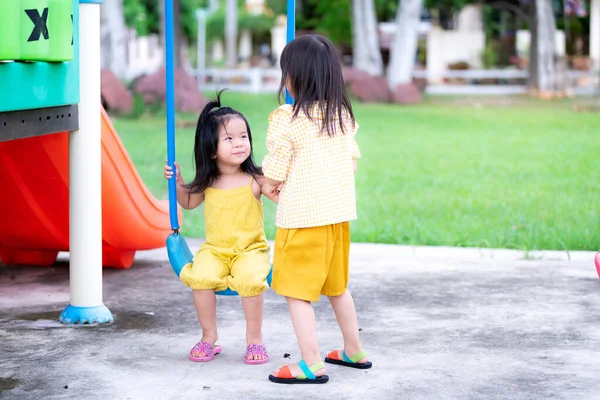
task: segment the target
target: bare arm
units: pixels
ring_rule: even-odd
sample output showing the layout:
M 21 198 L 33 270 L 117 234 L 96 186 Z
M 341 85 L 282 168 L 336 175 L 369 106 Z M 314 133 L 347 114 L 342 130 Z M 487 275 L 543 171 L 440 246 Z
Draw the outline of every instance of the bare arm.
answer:
M 200 193 L 196 193 L 192 194 L 182 185 L 186 184 L 182 181 L 183 182 L 177 184 L 177 199 L 182 208 L 186 210 L 191 210 L 196 208 L 202 204 L 205 198 L 204 192 Z
M 350 136 L 349 134 L 349 137 L 351 141 L 351 152 L 353 164 L 354 172 L 355 175 L 357 171 L 357 159 L 361 157 L 361 153 L 357 142 L 356 141 L 356 135 L 359 128 L 358 123 L 355 123 L 354 130 Z
M 277 183 L 277 185 L 274 185 L 270 182 L 276 182 L 263 176 L 256 179 L 256 182 L 260 185 L 261 193 L 270 200 L 275 203 L 278 203 L 279 197 L 279 185 L 282 183 Z
M 184 187 L 185 183 L 181 175 L 180 167 L 177 162 L 175 162 L 176 176 L 177 200 L 181 207 L 186 210 L 191 210 L 196 208 L 201 205 L 205 198 L 204 192 L 198 193 L 190 194 L 189 190 Z M 164 171 L 164 176 L 166 180 L 170 179 L 173 175 L 172 169 L 169 165 L 165 164 Z
M 293 152 L 294 147 L 290 130 L 291 110 L 280 107 L 270 114 L 266 142 L 268 152 L 263 161 L 262 167 L 265 178 L 264 191 L 273 195 L 278 195 L 279 190 L 283 181 L 285 181 L 290 171 Z
M 270 178 L 265 178 L 266 182 L 269 186 L 273 186 L 277 187 L 281 185 L 284 182 L 280 181 L 274 180 Z

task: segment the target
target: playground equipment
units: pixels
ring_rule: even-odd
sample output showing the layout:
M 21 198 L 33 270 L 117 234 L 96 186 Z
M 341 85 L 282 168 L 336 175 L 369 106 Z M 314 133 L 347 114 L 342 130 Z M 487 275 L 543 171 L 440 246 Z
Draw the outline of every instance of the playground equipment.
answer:
M 174 171 L 175 153 L 175 118 L 174 95 L 174 60 L 173 37 L 174 33 L 173 22 L 173 0 L 165 0 L 166 73 L 167 133 L 167 154 L 168 164 Z M 178 221 L 175 173 L 172 178 L 168 181 L 170 220 L 172 232 L 167 238 L 166 243 L 168 255 L 171 265 L 177 276 L 179 276 L 182 268 L 193 260 L 193 255 L 186 242 L 179 232 L 180 226 Z M 287 35 L 286 39 L 288 43 L 295 38 L 295 0 L 287 0 Z M 239 294 L 229 288 L 225 290 L 217 292 L 215 294 L 231 296 Z M 286 101 L 290 105 L 293 101 L 290 95 L 286 92 Z M 272 278 L 272 270 L 266 278 L 270 286 Z
M 595 259 L 595 264 L 597 272 L 597 273 L 600 279 L 600 251 L 596 254 Z
M 136 250 L 164 247 L 164 238 L 170 231 L 167 221 L 168 206 L 154 199 L 138 175 L 111 123 L 100 104 L 100 0 L 12 0 L 0 2 L 0 150 L 0 165 L 4 171 L 0 176 L 0 184 L 3 194 L 0 198 L 0 260 L 9 265 L 52 265 L 59 251 L 70 251 L 70 302 L 59 318 L 61 322 L 71 324 L 111 322 L 113 318 L 102 297 L 102 266 L 130 267 Z

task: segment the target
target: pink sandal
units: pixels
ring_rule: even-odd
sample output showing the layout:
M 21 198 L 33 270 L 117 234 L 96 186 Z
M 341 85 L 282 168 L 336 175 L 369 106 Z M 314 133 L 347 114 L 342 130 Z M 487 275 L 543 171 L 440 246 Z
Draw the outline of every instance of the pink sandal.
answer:
M 244 363 L 251 365 L 263 364 L 269 362 L 269 357 L 265 345 L 252 344 L 248 346 L 247 345 L 246 354 L 244 358 Z M 253 356 L 256 355 L 263 355 L 266 357 L 263 359 L 249 359 L 248 356 Z
M 212 360 L 217 354 L 221 353 L 222 347 L 217 345 L 213 347 L 208 343 L 203 341 L 197 343 L 190 351 L 190 360 L 196 362 L 207 362 Z M 206 355 L 203 357 L 193 357 L 191 352 L 195 350 L 200 351 Z

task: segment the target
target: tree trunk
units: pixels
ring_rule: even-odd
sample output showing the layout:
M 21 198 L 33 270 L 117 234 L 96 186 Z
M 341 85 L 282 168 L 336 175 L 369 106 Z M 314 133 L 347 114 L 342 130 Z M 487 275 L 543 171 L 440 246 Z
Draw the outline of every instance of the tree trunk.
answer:
M 123 79 L 126 77 L 127 53 L 127 32 L 124 17 L 122 0 L 106 0 L 100 8 L 101 12 L 101 68 L 112 71 L 118 78 Z
M 182 54 L 183 38 L 181 26 L 181 0 L 173 0 L 173 4 L 174 32 L 174 68 L 177 69 L 181 67 L 183 63 L 182 58 Z
M 237 33 L 238 17 L 237 0 L 227 0 L 226 18 L 225 25 L 226 49 L 226 64 L 228 68 L 235 68 L 237 64 L 237 53 L 236 49 L 237 45 Z
M 160 35 L 160 42 L 161 48 L 163 52 L 163 55 L 166 55 L 165 51 L 166 49 L 166 41 L 165 34 L 166 36 L 165 17 L 165 2 L 163 1 L 159 1 L 159 21 L 160 25 L 159 29 Z M 167 65 L 166 64 L 166 59 L 163 58 L 163 66 Z
M 397 13 L 396 24 L 396 33 L 391 49 L 390 64 L 388 70 L 388 86 L 393 92 L 398 84 L 407 84 L 412 83 L 412 78 L 414 69 L 415 59 L 417 49 L 418 29 L 423 4 L 423 0 L 400 0 Z
M 544 96 L 551 95 L 555 92 L 556 88 L 555 32 L 556 25 L 552 3 L 552 0 L 535 0 L 535 28 L 531 31 L 532 41 L 532 45 L 535 40 L 535 49 L 532 48 L 531 55 L 535 54 L 532 58 L 532 67 L 533 72 L 530 83 L 533 88 L 539 91 L 540 95 Z
M 377 31 L 377 21 L 375 13 L 374 0 L 353 0 L 352 4 L 353 44 L 353 66 L 357 69 L 368 73 L 371 75 L 382 75 L 383 71 L 383 65 Z
M 590 20 L 589 47 L 589 54 L 592 60 L 594 70 L 600 70 L 600 0 L 591 0 L 589 22 Z
M 354 68 L 365 71 L 365 60 L 368 58 L 367 53 L 367 48 L 365 40 L 365 29 L 362 16 L 362 4 L 363 0 L 352 0 L 352 23 L 353 45 L 353 64 Z
M 534 2 L 530 2 L 530 7 L 529 14 L 531 23 L 530 26 L 530 39 L 529 58 L 528 63 L 529 83 L 529 89 L 537 89 L 537 82 L 538 72 L 537 68 L 538 64 L 538 57 L 537 42 L 538 44 L 537 25 L 536 8 Z

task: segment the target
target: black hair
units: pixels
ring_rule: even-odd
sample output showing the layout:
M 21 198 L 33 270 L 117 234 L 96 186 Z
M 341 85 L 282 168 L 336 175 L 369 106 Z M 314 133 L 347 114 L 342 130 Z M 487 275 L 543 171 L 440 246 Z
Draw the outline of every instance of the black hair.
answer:
M 334 46 L 329 39 L 317 34 L 307 34 L 298 37 L 287 44 L 281 55 L 280 62 L 282 73 L 279 91 L 279 102 L 283 98 L 286 88 L 286 81 L 290 83 L 294 98 L 294 111 L 293 118 L 295 118 L 301 110 L 313 121 L 312 111 L 313 105 L 318 105 L 319 109 L 324 117 L 321 126 L 321 132 L 326 129 L 330 136 L 335 135 L 337 123 L 345 133 L 345 116 L 350 118 L 354 127 L 355 120 L 350 100 L 344 82 L 340 60 Z
M 250 156 L 241 164 L 240 169 L 249 174 L 255 178 L 263 174 L 261 168 L 255 164 L 253 157 L 253 150 L 251 130 L 248 122 L 244 115 L 238 111 L 230 107 L 224 107 L 221 103 L 221 95 L 223 90 L 217 93 L 215 100 L 208 102 L 200 114 L 198 120 L 195 134 L 194 153 L 195 168 L 196 172 L 193 181 L 184 186 L 192 193 L 201 193 L 213 183 L 221 175 L 217 165 L 216 156 L 219 139 L 219 128 L 224 125 L 230 119 L 236 117 L 241 118 L 245 122 L 250 146 Z

